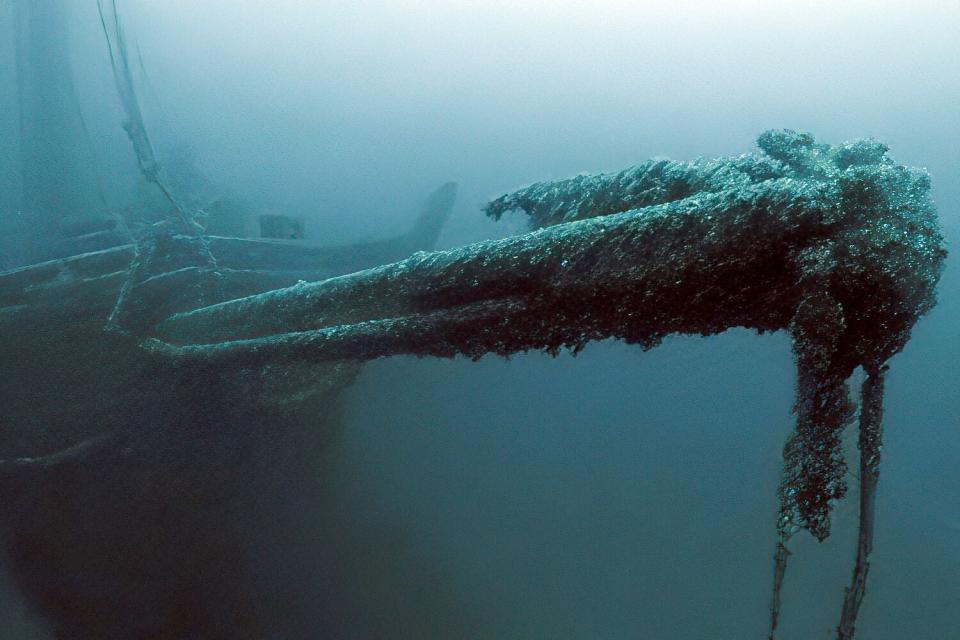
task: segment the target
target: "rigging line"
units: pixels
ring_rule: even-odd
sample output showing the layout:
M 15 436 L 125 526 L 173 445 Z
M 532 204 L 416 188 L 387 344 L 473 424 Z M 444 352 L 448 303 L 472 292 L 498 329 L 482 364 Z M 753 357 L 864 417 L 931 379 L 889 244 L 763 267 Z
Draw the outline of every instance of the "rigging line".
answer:
M 111 0 L 113 37 L 105 14 L 103 0 L 97 0 L 98 12 L 110 55 L 111 66 L 117 90 L 127 118 L 124 127 L 133 146 L 140 170 L 146 180 L 156 185 L 175 210 L 177 217 L 187 233 L 199 240 L 204 259 L 212 269 L 217 270 L 217 261 L 209 249 L 209 245 L 194 217 L 178 199 L 162 177 L 162 168 L 157 159 L 144 123 L 141 109 L 135 91 L 124 30 L 119 18 L 119 12 L 116 0 Z
M 107 45 L 116 88 L 127 119 L 124 128 L 133 147 L 142 176 L 157 187 L 173 207 L 177 218 L 187 234 L 197 240 L 201 258 L 215 277 L 219 277 L 218 265 L 202 229 L 193 216 L 178 199 L 162 177 L 162 168 L 156 158 L 143 118 L 133 81 L 124 31 L 119 19 L 119 13 L 116 0 L 111 0 L 113 36 L 107 24 L 103 0 L 96 0 L 101 24 Z M 144 252 L 135 241 L 134 255 L 113 309 L 106 323 L 106 330 L 124 333 L 121 318 L 138 278 L 150 263 L 156 247 L 151 243 Z M 200 279 L 198 285 L 202 301 L 203 295 L 203 272 L 197 275 Z

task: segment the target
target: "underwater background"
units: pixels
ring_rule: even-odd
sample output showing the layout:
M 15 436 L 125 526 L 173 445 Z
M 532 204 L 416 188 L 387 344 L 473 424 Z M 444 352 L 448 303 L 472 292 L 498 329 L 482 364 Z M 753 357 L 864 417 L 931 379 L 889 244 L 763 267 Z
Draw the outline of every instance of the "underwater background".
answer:
M 587 172 L 613 171 L 658 155 L 681 159 L 737 154 L 752 149 L 758 133 L 775 126 L 809 131 L 828 143 L 870 135 L 888 144 L 897 163 L 928 168 L 949 249 L 960 230 L 960 5 L 954 2 L 666 2 L 479 0 L 474 2 L 127 0 L 123 15 L 143 58 L 145 120 L 171 174 L 258 212 L 301 216 L 309 242 L 332 244 L 383 238 L 406 230 L 423 196 L 449 179 L 460 183 L 459 200 L 438 244 L 444 248 L 523 231 L 519 215 L 494 224 L 480 210 L 487 201 L 524 184 Z M 710 338 L 673 337 L 649 352 L 614 342 L 593 343 L 578 355 L 442 360 L 398 357 L 369 363 L 345 396 L 342 426 L 322 454 L 322 480 L 287 493 L 285 504 L 264 509 L 263 528 L 282 510 L 289 528 L 245 560 L 250 581 L 269 574 L 284 610 L 275 638 L 555 638 L 736 639 L 766 636 L 782 447 L 792 427 L 794 372 L 788 337 L 736 330 Z M 872 640 L 960 638 L 960 397 L 960 274 L 951 255 L 939 287 L 939 305 L 919 322 L 905 351 L 893 359 L 888 377 L 875 551 L 857 636 Z M 91 180 L 115 208 L 149 196 L 123 130 L 95 2 L 68 2 L 75 92 L 89 132 Z M 780 638 L 830 638 L 852 567 L 856 522 L 855 488 L 837 508 L 832 536 L 821 545 L 804 533 L 793 538 Z M 16 136 L 21 123 L 14 92 L 0 92 L 0 212 L 15 211 L 20 173 Z M 9 578 L 0 577 L 0 638 L 53 638 L 47 624 Z M 0 87 L 16 87 L 12 3 L 0 4 Z

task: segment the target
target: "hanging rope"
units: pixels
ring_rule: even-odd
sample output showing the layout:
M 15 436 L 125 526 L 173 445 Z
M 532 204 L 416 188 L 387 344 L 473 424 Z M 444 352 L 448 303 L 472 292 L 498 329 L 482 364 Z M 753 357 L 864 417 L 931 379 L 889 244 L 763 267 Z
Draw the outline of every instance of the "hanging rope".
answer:
M 211 251 L 201 225 L 197 223 L 196 217 L 180 200 L 169 185 L 156 155 L 145 125 L 132 74 L 126 37 L 120 18 L 116 0 L 111 0 L 106 7 L 103 0 L 97 0 L 99 16 L 108 49 L 111 66 L 118 95 L 126 118 L 123 126 L 133 147 L 141 175 L 150 183 L 156 186 L 173 208 L 175 220 L 182 233 L 196 239 L 200 257 L 206 272 L 219 276 L 216 258 Z M 123 311 L 133 291 L 143 274 L 147 273 L 154 253 L 150 248 L 143 248 L 138 240 L 135 249 L 135 255 L 128 268 L 124 282 L 106 325 L 108 331 L 122 331 L 121 322 Z M 202 295 L 203 288 L 201 281 L 197 286 Z M 206 274 L 201 270 L 200 278 Z M 142 68 L 142 55 L 139 62 Z
M 168 184 L 156 155 L 145 125 L 131 70 L 129 54 L 124 30 L 120 20 L 116 0 L 110 0 L 109 8 L 105 9 L 103 0 L 98 0 L 97 4 L 103 31 L 107 43 L 112 70 L 117 90 L 126 118 L 123 126 L 132 144 L 141 174 L 149 182 L 155 185 L 172 206 L 184 233 L 201 239 L 205 250 L 205 256 L 211 267 L 216 268 L 216 262 L 203 235 L 202 227 L 196 222 L 195 215 L 184 206 Z

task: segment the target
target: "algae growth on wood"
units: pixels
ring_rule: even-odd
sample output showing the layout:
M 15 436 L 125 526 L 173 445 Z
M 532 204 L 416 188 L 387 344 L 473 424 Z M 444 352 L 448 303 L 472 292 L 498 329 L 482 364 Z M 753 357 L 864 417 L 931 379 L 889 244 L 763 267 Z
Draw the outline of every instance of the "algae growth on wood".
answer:
M 821 541 L 829 535 L 831 503 L 846 496 L 846 463 L 841 448 L 841 432 L 855 417 L 846 381 L 859 366 L 867 373 L 861 413 L 861 538 L 854 578 L 844 605 L 839 637 L 850 637 L 863 592 L 873 526 L 873 499 L 879 454 L 882 379 L 888 360 L 905 346 L 916 320 L 932 307 L 945 256 L 926 171 L 894 164 L 882 142 L 866 139 L 833 146 L 816 143 L 812 135 L 787 130 L 766 132 L 757 139 L 761 153 L 697 162 L 651 161 L 617 173 L 533 185 L 489 203 L 487 213 L 496 218 L 513 209 L 527 213 L 535 230 L 528 234 L 441 252 L 419 254 L 397 263 L 317 283 L 309 283 L 175 315 L 160 323 L 145 348 L 172 358 L 241 366 L 274 361 L 363 360 L 399 354 L 448 357 L 581 348 L 592 339 L 616 338 L 651 349 L 670 333 L 710 335 L 734 327 L 791 332 L 797 369 L 796 430 L 784 448 L 771 635 L 776 628 L 789 537 L 804 528 Z
M 364 360 L 403 354 L 438 357 L 508 355 L 529 350 L 579 350 L 592 340 L 616 338 L 649 350 L 670 334 L 712 335 L 733 327 L 790 332 L 797 367 L 796 430 L 785 446 L 770 636 L 776 631 L 790 536 L 803 528 L 822 541 L 830 532 L 830 507 L 847 492 L 841 432 L 856 416 L 846 382 L 858 367 L 866 372 L 859 415 L 861 458 L 861 533 L 853 580 L 844 600 L 838 637 L 850 639 L 864 590 L 872 541 L 874 496 L 879 462 L 883 377 L 889 359 L 905 347 L 915 322 L 932 307 L 945 255 L 925 171 L 895 164 L 883 144 L 869 139 L 831 146 L 795 131 L 770 131 L 758 138 L 759 151 L 736 157 L 686 162 L 656 160 L 613 174 L 535 184 L 489 203 L 487 213 L 496 218 L 513 209 L 530 215 L 532 232 L 439 252 L 421 251 L 392 264 L 376 265 L 391 252 L 369 247 L 368 269 L 310 282 L 284 267 L 253 267 L 263 259 L 248 241 L 202 239 L 218 262 L 205 261 L 193 238 L 171 234 L 146 239 L 133 255 L 129 248 L 34 267 L 1 277 L 11 301 L 3 322 L 25 321 L 31 295 L 57 306 L 44 292 L 64 286 L 62 274 L 87 263 L 108 264 L 97 277 L 71 280 L 78 287 L 105 287 L 104 311 L 126 273 L 132 283 L 119 324 L 126 334 L 102 339 L 123 342 L 128 364 L 168 383 L 185 407 L 203 400 L 195 391 L 214 378 L 227 417 L 249 409 L 262 416 L 293 415 L 288 402 L 316 408 L 333 402 Z M 45 447 L 29 442 L 30 428 L 17 431 L 24 455 L 3 465 L 14 476 L 29 468 L 82 464 L 85 456 L 128 473 L 130 456 L 151 467 L 151 446 L 171 447 L 167 421 L 199 418 L 159 411 L 172 397 L 146 401 L 139 390 L 126 386 L 137 410 L 159 412 L 147 431 L 132 424 L 114 425 L 112 438 L 73 419 L 63 425 L 75 440 L 53 434 Z M 328 252 L 296 250 L 284 263 L 318 266 Z M 213 438 L 229 438 L 230 419 L 201 420 Z M 123 260 L 150 255 L 151 270 L 122 269 Z M 452 195 L 441 190 L 426 209 L 448 209 Z M 178 451 L 190 451 L 190 434 L 177 427 Z M 95 343 L 100 335 L 92 324 L 82 338 Z M 395 242 L 397 252 L 417 249 L 410 241 Z M 89 447 L 75 444 L 81 434 L 96 441 Z M 293 285 L 271 290 L 270 282 Z

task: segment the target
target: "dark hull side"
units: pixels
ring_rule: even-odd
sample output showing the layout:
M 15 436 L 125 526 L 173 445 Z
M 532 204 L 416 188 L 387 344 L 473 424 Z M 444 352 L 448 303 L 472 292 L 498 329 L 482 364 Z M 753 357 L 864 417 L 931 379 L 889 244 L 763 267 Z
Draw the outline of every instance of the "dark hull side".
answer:
M 133 338 L 103 331 L 120 288 L 131 251 L 123 247 L 0 276 L 3 309 L 0 313 L 3 420 L 1 458 L 49 455 L 104 433 L 119 434 L 117 441 L 81 460 L 64 462 L 42 470 L 26 469 L 2 478 L 2 518 L 8 565 L 25 596 L 51 621 L 59 638 L 263 638 L 277 609 L 247 574 L 261 545 L 269 545 L 271 531 L 283 536 L 284 501 L 322 481 L 324 448 L 339 429 L 339 391 L 353 379 L 359 367 L 340 363 L 288 372 L 280 382 L 265 372 L 249 373 L 172 367 L 144 356 Z M 291 284 L 304 277 L 324 277 L 325 272 L 224 270 L 223 295 L 230 297 Z M 163 296 L 165 289 L 182 286 L 183 273 L 159 278 L 146 293 L 149 304 L 165 297 L 181 303 L 179 295 Z
M 0 273 L 0 402 L 4 407 L 0 432 L 0 522 L 7 563 L 24 595 L 48 618 L 59 639 L 184 638 L 265 638 L 284 614 L 284 579 L 257 558 L 303 534 L 290 523 L 298 517 L 291 505 L 323 494 L 326 449 L 340 429 L 341 391 L 355 379 L 361 365 L 349 362 L 238 369 L 174 365 L 140 350 L 137 336 L 104 330 L 136 252 L 129 245 Z M 169 237 L 161 242 L 157 273 L 149 273 L 132 291 L 125 320 L 127 328 L 145 325 L 178 311 L 309 280 L 317 280 L 403 257 L 413 250 L 430 248 L 453 202 L 450 186 L 428 209 L 437 228 L 372 245 L 329 248 L 232 238 L 211 238 L 219 273 L 210 287 L 193 286 L 211 279 L 202 268 L 178 265 L 178 252 L 191 242 Z M 75 457 L 56 454 L 106 435 L 107 444 Z M 54 464 L 17 464 L 28 458 L 48 459 Z

